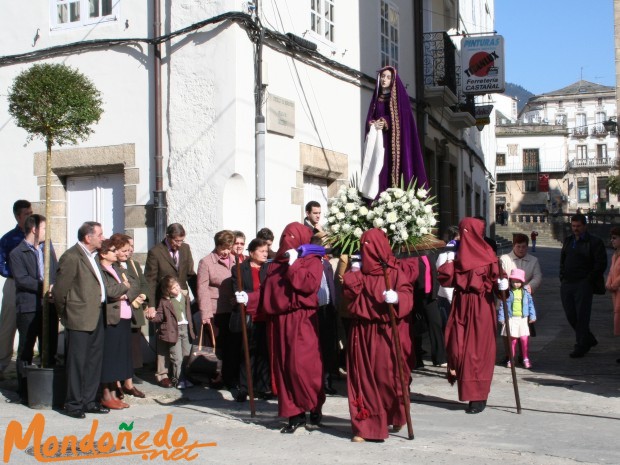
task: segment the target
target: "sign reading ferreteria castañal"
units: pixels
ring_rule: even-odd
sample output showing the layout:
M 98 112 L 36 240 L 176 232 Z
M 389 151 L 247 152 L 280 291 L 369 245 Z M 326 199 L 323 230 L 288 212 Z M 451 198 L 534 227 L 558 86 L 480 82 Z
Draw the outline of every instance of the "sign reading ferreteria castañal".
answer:
M 463 93 L 473 95 L 478 94 L 501 93 L 505 91 L 505 74 L 504 41 L 502 36 L 498 35 L 463 37 L 461 41 L 461 82 Z

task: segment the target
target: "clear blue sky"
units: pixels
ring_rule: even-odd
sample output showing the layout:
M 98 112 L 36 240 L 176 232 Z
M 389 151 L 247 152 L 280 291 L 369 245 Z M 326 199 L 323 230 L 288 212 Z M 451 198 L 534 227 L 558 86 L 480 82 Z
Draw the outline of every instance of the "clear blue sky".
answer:
M 581 75 L 584 80 L 615 87 L 613 0 L 495 0 L 495 30 L 505 38 L 506 74 L 506 81 L 520 85 L 536 95 L 556 90 L 578 81 Z

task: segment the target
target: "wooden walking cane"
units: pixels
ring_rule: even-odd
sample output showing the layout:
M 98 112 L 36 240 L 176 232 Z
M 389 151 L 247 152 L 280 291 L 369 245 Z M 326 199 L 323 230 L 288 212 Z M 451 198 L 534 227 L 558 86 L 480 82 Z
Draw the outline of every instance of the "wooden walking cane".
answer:
M 393 338 L 394 338 L 394 342 L 393 347 L 395 351 L 395 357 L 397 361 L 398 370 L 401 384 L 402 396 L 402 400 L 404 404 L 408 433 L 408 439 L 410 440 L 414 439 L 414 434 L 410 410 L 410 402 L 408 384 L 403 372 L 403 360 L 402 349 L 396 319 L 394 307 L 392 303 L 388 304 Z M 384 273 L 385 282 L 387 290 L 391 290 L 392 288 L 388 271 L 387 263 L 381 260 L 381 263 Z
M 515 362 L 511 347 L 511 337 L 509 319 L 506 297 L 506 291 L 498 291 L 503 305 L 504 325 L 506 331 L 505 346 L 510 361 L 513 386 L 514 390 L 516 405 L 518 414 L 521 414 L 521 406 L 519 393 L 516 372 Z M 500 259 L 498 257 L 498 262 L 499 276 L 501 277 L 503 273 L 503 267 Z
M 248 387 L 249 402 L 251 414 L 251 418 L 256 416 L 252 376 L 249 351 L 249 346 L 247 332 L 246 315 L 246 308 L 245 304 L 239 304 L 241 313 L 241 324 L 243 344 L 245 364 L 247 385 Z M 239 256 L 235 255 L 236 260 L 237 284 L 238 292 L 243 292 L 243 284 L 242 280 Z

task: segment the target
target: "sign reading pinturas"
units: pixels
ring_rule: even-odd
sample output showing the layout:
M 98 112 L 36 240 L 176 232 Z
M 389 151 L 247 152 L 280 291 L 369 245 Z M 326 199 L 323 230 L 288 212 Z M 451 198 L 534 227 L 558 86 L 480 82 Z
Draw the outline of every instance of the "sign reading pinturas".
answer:
M 499 35 L 463 37 L 461 44 L 461 64 L 462 74 L 461 79 L 462 89 L 465 94 L 478 94 L 501 93 L 505 91 L 505 75 L 504 42 L 503 37 Z

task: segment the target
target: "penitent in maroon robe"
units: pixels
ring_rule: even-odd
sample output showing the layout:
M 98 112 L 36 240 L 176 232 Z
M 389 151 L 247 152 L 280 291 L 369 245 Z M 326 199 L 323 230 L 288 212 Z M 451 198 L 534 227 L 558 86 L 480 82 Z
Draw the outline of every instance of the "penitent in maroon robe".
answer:
M 448 378 L 451 383 L 457 381 L 460 401 L 478 401 L 487 400 L 490 390 L 494 370 L 496 349 L 496 317 L 493 290 L 498 277 L 497 258 L 491 248 L 484 240 L 484 222 L 473 218 L 464 218 L 459 225 L 460 235 L 460 242 L 455 261 L 446 262 L 438 270 L 438 279 L 442 286 L 454 288 L 453 301 L 445 333 L 448 370 L 456 371 L 456 377 L 449 374 Z
M 388 438 L 388 425 L 404 425 L 406 421 L 402 392 L 390 321 L 388 304 L 384 302 L 383 291 L 387 290 L 381 261 L 386 262 L 392 287 L 398 294 L 399 302 L 394 305 L 403 356 L 403 368 L 409 384 L 412 346 L 409 334 L 409 316 L 413 307 L 413 282 L 417 275 L 417 261 L 403 265 L 394 258 L 385 233 L 378 229 L 372 229 L 363 234 L 361 240 L 362 264 L 361 271 L 350 271 L 345 274 L 343 286 L 345 297 L 350 301 L 349 310 L 353 318 L 348 341 L 347 379 L 349 403 L 353 434 L 365 439 L 380 440 Z
M 313 255 L 297 259 L 290 267 L 285 252 L 309 243 L 312 233 L 308 228 L 299 223 L 291 223 L 284 230 L 280 240 L 280 246 L 275 259 L 269 266 L 266 279 L 263 285 L 263 311 L 271 317 L 271 340 L 273 380 L 277 389 L 279 413 L 281 417 L 292 417 L 308 411 L 319 413 L 325 399 L 322 378 L 323 368 L 319 350 L 318 327 L 318 293 L 323 273 L 323 265 L 319 256 Z

